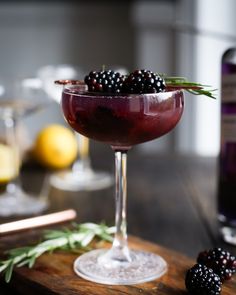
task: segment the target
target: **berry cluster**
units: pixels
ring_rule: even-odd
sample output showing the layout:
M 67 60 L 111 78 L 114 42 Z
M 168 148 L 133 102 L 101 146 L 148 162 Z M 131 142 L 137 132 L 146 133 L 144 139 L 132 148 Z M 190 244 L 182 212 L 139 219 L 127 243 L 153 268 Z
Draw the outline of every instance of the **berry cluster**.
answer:
M 186 281 L 186 287 L 188 291 L 192 294 L 197 295 L 214 295 L 219 295 L 221 291 L 221 286 L 222 284 L 218 275 L 214 273 L 212 269 L 210 269 L 204 265 L 199 264 L 195 264 L 192 268 L 187 271 L 186 278 L 185 283 Z
M 88 90 L 92 92 L 115 93 L 120 93 L 122 88 L 123 84 L 125 78 L 119 72 L 115 72 L 111 70 L 106 70 L 102 71 L 92 71 L 85 77 L 84 81 L 87 85 L 88 86 Z
M 127 76 L 122 76 L 119 72 L 115 72 L 111 70 L 104 71 L 92 71 L 85 77 L 84 82 L 87 84 L 89 92 L 109 93 L 139 94 L 146 93 L 156 93 L 164 91 L 165 87 L 165 82 L 159 75 L 152 72 L 148 70 L 136 70 Z
M 165 88 L 165 83 L 164 81 L 159 75 L 152 72 L 148 70 L 135 70 L 134 72 L 130 73 L 130 74 L 126 79 L 124 82 L 124 92 L 129 93 L 157 93 L 162 92 Z
M 221 248 L 214 248 L 207 251 L 204 251 L 199 254 L 197 258 L 197 263 L 191 268 L 187 271 L 185 279 L 185 284 L 187 289 L 191 294 L 196 295 L 219 295 L 221 291 L 221 286 L 224 280 L 229 280 L 236 271 L 236 258 L 227 251 L 226 251 Z
M 198 254 L 197 262 L 203 264 L 212 269 L 215 273 L 219 275 L 222 281 L 227 280 L 229 280 L 236 271 L 236 261 L 235 257 L 228 252 L 220 248 L 213 248 L 208 251 L 204 251 Z

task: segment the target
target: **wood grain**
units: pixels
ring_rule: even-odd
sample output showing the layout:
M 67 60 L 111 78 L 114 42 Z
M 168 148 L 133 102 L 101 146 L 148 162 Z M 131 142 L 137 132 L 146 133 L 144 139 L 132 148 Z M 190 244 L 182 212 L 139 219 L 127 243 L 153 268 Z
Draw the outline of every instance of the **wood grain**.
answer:
M 148 295 L 152 294 L 165 295 L 182 295 L 187 294 L 184 283 L 185 274 L 187 269 L 193 265 L 194 261 L 185 256 L 152 243 L 140 239 L 135 237 L 130 237 L 129 242 L 131 247 L 135 249 L 144 249 L 160 255 L 168 262 L 168 272 L 161 278 L 148 283 L 130 286 L 115 286 L 96 284 L 85 280 L 75 275 L 72 268 L 73 262 L 78 255 L 65 252 L 58 252 L 51 254 L 46 254 L 39 258 L 34 268 L 30 269 L 24 267 L 15 270 L 12 280 L 9 286 L 14 290 L 20 294 L 35 295 L 33 294 L 48 295 L 102 295 L 115 295 L 119 294 Z M 236 293 L 236 281 L 234 277 L 230 282 L 226 282 L 223 287 L 222 295 L 232 295 Z

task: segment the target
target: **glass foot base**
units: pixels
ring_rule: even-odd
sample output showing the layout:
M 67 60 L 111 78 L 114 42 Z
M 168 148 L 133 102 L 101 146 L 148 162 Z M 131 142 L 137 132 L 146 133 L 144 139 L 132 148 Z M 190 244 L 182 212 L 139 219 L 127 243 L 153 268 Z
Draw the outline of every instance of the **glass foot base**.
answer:
M 57 173 L 53 174 L 50 178 L 50 184 L 56 188 L 63 190 L 72 191 L 86 190 L 87 191 L 97 190 L 106 188 L 112 185 L 113 183 L 113 179 L 110 174 L 103 172 L 94 172 L 92 171 L 87 173 L 87 172 L 79 174 L 75 173 L 71 171 L 64 171 Z
M 47 201 L 41 198 L 34 197 L 23 193 L 20 197 L 6 194 L 0 195 L 0 216 L 6 217 L 10 216 L 21 215 L 31 215 L 39 213 L 46 209 L 48 205 Z
M 152 253 L 147 252 L 130 250 L 130 254 L 132 258 L 131 262 L 126 262 L 119 261 L 118 264 L 113 264 L 109 267 L 107 263 L 105 267 L 103 263 L 99 263 L 99 258 L 108 251 L 103 249 L 101 250 L 94 250 L 90 252 L 84 254 L 75 260 L 74 265 L 74 270 L 78 276 L 93 282 L 104 284 L 115 285 L 129 285 L 142 283 L 150 281 L 158 278 L 165 274 L 167 270 L 167 264 L 164 259 L 157 255 Z

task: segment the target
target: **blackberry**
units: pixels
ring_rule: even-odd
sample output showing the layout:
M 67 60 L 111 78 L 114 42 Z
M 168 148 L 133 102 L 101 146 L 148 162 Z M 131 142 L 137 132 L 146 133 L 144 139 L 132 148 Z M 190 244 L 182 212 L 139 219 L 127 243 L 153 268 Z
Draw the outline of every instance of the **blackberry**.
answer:
M 130 73 L 128 77 L 125 80 L 123 87 L 122 92 L 129 93 L 141 94 L 144 93 L 155 93 L 162 92 L 165 88 L 165 81 L 157 74 L 156 74 L 149 70 L 135 70 L 134 72 Z
M 230 252 L 226 251 L 221 248 L 214 248 L 207 251 L 200 252 L 197 258 L 197 262 L 205 265 L 210 268 L 212 268 L 215 273 L 219 275 L 222 281 L 227 280 L 229 280 L 236 271 L 236 260 L 235 256 L 231 255 Z
M 188 291 L 193 295 L 219 295 L 221 291 L 221 286 L 222 284 L 220 278 L 217 274 L 214 273 L 212 269 L 210 269 L 204 265 L 199 264 L 195 264 L 194 266 L 187 271 L 185 279 L 185 284 Z
M 92 92 L 115 93 L 120 93 L 125 78 L 119 72 L 115 72 L 111 70 L 106 70 L 102 71 L 92 71 L 85 77 L 84 81 L 87 85 L 88 86 L 88 90 Z

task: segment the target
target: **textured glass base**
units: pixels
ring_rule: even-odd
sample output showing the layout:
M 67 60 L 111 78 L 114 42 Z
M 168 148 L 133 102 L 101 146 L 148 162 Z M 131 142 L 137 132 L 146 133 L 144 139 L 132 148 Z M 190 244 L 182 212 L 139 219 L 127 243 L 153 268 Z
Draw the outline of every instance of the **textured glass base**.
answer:
M 28 215 L 40 213 L 48 207 L 47 201 L 44 199 L 31 196 L 22 192 L 20 196 L 17 195 L 15 196 L 11 194 L 5 193 L 0 195 L 0 216 L 7 217 L 7 216 L 22 215 Z
M 55 187 L 62 190 L 73 191 L 85 190 L 88 191 L 102 189 L 106 188 L 112 185 L 113 183 L 113 179 L 110 174 L 103 172 L 94 172 L 91 170 L 81 173 L 77 173 L 70 171 L 64 171 L 57 173 L 53 174 L 50 178 L 50 184 Z
M 130 250 L 131 262 L 123 261 L 116 261 L 116 263 L 109 263 L 109 260 L 105 265 L 99 261 L 103 261 L 100 257 L 108 251 L 103 249 L 101 250 L 94 250 L 90 252 L 84 254 L 77 258 L 74 264 L 74 269 L 75 273 L 85 279 L 98 283 L 114 285 L 126 285 L 137 284 L 150 281 L 158 278 L 162 276 L 167 270 L 167 264 L 164 259 L 157 255 L 152 253 L 147 252 Z

